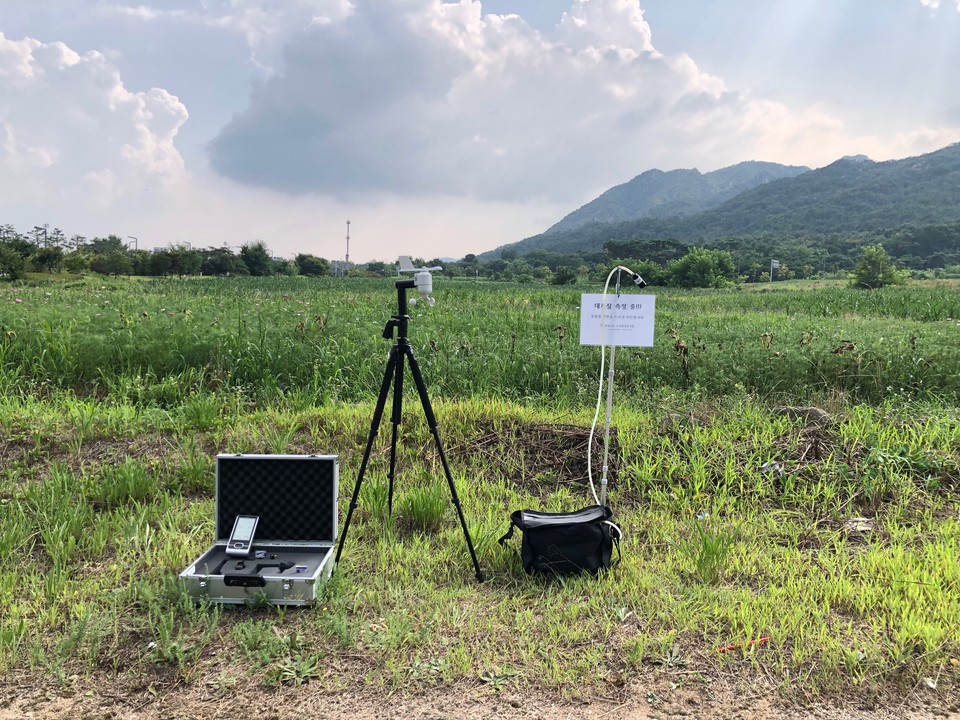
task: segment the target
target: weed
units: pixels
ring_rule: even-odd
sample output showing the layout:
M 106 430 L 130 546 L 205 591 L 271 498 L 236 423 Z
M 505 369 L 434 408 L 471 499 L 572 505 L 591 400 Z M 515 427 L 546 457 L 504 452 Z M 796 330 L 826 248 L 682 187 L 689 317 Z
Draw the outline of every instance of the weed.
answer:
M 321 664 L 321 658 L 315 654 L 310 655 L 298 655 L 280 659 L 268 672 L 266 678 L 266 686 L 287 685 L 302 685 L 322 675 Z
M 480 680 L 494 690 L 499 692 L 503 690 L 509 685 L 514 683 L 519 673 L 511 667 L 496 667 L 482 671 L 479 675 Z
M 89 503 L 97 510 L 111 509 L 145 501 L 151 498 L 156 490 L 156 482 L 141 463 L 129 458 L 118 465 L 103 465 L 97 475 L 83 478 L 83 491 Z
M 693 574 L 702 584 L 713 585 L 721 578 L 727 562 L 732 543 L 732 534 L 722 528 L 715 531 L 709 528 L 707 523 L 698 518 L 694 524 L 694 530 L 692 535 L 689 539 L 669 542 L 693 565 Z
M 193 648 L 189 643 L 186 636 L 180 631 L 175 612 L 171 610 L 152 613 L 148 618 L 148 624 L 154 639 L 148 646 L 155 661 L 170 663 L 182 667 L 186 661 Z
M 183 456 L 176 467 L 176 473 L 181 488 L 184 493 L 211 493 L 214 485 L 214 459 L 204 452 L 192 438 L 185 445 Z
M 248 660 L 263 665 L 267 664 L 277 658 L 282 656 L 284 651 L 283 644 L 273 630 L 273 626 L 269 623 L 251 620 L 235 624 L 231 630 L 231 635 L 245 655 Z
M 387 482 L 378 478 L 369 478 L 361 485 L 359 504 L 362 509 L 378 520 L 382 520 L 388 515 L 388 503 L 389 487 Z
M 196 393 L 187 398 L 181 406 L 180 411 L 187 427 L 200 431 L 210 430 L 218 424 L 220 418 L 221 404 L 218 398 L 214 394 Z
M 437 482 L 425 487 L 415 488 L 409 491 L 402 497 L 400 505 L 400 513 L 406 524 L 412 528 L 427 533 L 435 532 L 440 526 L 450 502 L 448 490 Z
M 298 426 L 296 422 L 290 422 L 282 426 L 277 427 L 272 425 L 266 427 L 263 431 L 264 438 L 270 451 L 275 454 L 283 454 L 287 452 L 290 445 L 298 430 Z

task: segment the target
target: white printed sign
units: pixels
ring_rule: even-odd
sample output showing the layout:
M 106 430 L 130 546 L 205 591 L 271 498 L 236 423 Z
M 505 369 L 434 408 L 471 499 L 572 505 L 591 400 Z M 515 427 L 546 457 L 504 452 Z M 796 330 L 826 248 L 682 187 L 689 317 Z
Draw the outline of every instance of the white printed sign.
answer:
M 618 295 L 606 294 L 583 294 L 581 300 L 580 331 L 580 345 L 600 345 L 624 347 L 653 347 L 654 341 L 655 295 Z

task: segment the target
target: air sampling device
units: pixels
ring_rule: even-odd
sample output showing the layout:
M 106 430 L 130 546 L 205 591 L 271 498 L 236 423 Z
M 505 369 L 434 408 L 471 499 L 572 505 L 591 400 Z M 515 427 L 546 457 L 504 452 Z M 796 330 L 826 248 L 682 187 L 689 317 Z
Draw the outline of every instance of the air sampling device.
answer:
M 525 571 L 531 574 L 566 574 L 584 572 L 596 573 L 611 566 L 614 546 L 619 558 L 622 532 L 613 520 L 613 513 L 607 505 L 609 448 L 616 349 L 618 345 L 639 346 L 652 346 L 655 308 L 655 297 L 650 295 L 626 295 L 621 293 L 621 278 L 625 272 L 636 287 L 642 289 L 647 286 L 641 275 L 619 264 L 608 276 L 601 295 L 584 294 L 581 298 L 580 339 L 581 345 L 599 345 L 601 349 L 600 375 L 596 408 L 588 439 L 587 462 L 589 485 L 595 504 L 574 512 L 550 513 L 526 509 L 511 513 L 509 531 L 498 540 L 502 546 L 518 528 L 523 534 L 520 556 Z M 592 468 L 592 446 L 604 393 L 604 375 L 607 346 L 610 350 L 609 372 L 606 378 L 606 408 L 601 485 L 599 498 L 594 484 Z M 607 292 L 616 275 L 614 295 Z

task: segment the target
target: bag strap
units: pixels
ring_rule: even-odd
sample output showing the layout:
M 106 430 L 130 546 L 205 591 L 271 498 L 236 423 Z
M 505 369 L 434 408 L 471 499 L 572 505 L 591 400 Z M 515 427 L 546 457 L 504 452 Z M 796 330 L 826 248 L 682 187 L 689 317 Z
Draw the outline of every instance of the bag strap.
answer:
M 617 551 L 617 558 L 616 562 L 611 564 L 617 564 L 622 561 L 622 555 L 620 545 L 620 541 L 623 536 L 623 532 L 616 524 L 609 520 L 605 520 L 602 524 L 604 524 L 616 531 L 617 536 L 613 537 L 611 533 L 611 539 Z
M 508 532 L 499 538 L 498 542 L 502 547 L 508 539 L 512 538 L 514 533 L 515 525 L 511 519 L 511 523 Z
M 510 527 L 506 534 L 499 538 L 498 542 L 502 546 L 505 544 L 506 540 L 512 538 L 515 529 L 519 529 L 522 531 L 526 529 L 523 524 L 523 510 L 518 510 L 511 513 L 510 518 Z

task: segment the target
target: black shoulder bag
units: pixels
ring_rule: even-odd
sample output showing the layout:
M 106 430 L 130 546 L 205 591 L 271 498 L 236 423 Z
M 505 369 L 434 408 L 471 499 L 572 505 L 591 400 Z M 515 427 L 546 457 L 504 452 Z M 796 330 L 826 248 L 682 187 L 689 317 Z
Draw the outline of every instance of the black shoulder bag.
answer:
M 507 533 L 498 540 L 501 545 L 511 538 L 516 528 L 522 531 L 521 557 L 523 568 L 529 574 L 545 573 L 570 574 L 586 571 L 594 574 L 610 567 L 613 547 L 616 543 L 618 558 L 620 554 L 619 543 L 621 536 L 619 529 L 611 522 L 612 514 L 610 508 L 594 505 L 572 513 L 552 513 L 529 510 L 519 510 L 511 513 L 511 525 Z

